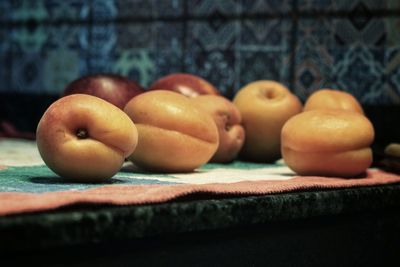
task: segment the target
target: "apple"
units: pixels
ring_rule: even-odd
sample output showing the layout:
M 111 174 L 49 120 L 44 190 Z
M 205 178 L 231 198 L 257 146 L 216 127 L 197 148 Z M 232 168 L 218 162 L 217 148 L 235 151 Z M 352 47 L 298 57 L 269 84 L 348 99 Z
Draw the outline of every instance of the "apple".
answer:
M 192 99 L 192 101 L 206 112 L 212 116 L 218 128 L 219 136 L 219 145 L 217 150 L 209 162 L 222 163 L 232 162 L 236 158 L 244 143 L 245 133 L 243 126 L 241 124 L 242 118 L 239 109 L 229 100 L 223 96 L 211 95 L 201 95 Z
M 105 100 L 113 104 L 121 109 L 123 109 L 128 101 L 133 97 L 139 94 L 144 92 L 144 89 L 137 83 L 125 77 L 115 74 L 95 74 L 89 75 L 76 79 L 67 85 L 64 91 L 63 96 L 74 94 L 86 94 L 96 96 Z
M 281 142 L 280 140 L 281 130 L 284 124 L 289 118 L 302 111 L 302 105 L 298 97 L 291 93 L 288 88 L 276 81 L 264 80 L 258 80 L 250 83 L 241 88 L 234 97 L 233 102 L 238 108 L 241 113 L 244 127 L 246 135 L 244 144 L 240 153 L 240 157 L 246 160 L 258 162 L 273 162 L 281 157 L 280 146 Z
M 344 91 L 337 90 L 331 89 L 320 89 L 311 94 L 307 99 L 304 106 L 304 111 L 319 109 L 338 109 L 352 111 L 364 114 L 363 108 L 356 98 L 351 94 Z
M 42 158 L 48 167 L 57 174 L 68 179 L 84 182 L 94 182 L 103 181 L 115 175 L 120 169 L 125 160 L 134 150 L 137 144 L 138 136 L 137 129 L 129 117 L 120 109 L 106 101 L 94 96 L 83 94 L 73 94 L 59 99 L 49 106 L 38 123 L 36 134 L 37 147 Z
M 127 104 L 124 110 L 136 125 L 139 133 L 138 145 L 135 151 L 128 159 L 132 161 L 136 166 L 147 171 L 162 172 L 190 172 L 209 161 L 214 154 L 218 147 L 218 129 L 212 117 L 198 107 L 187 97 L 176 92 L 165 90 L 152 90 L 139 95 L 130 100 Z
M 209 82 L 202 78 L 198 76 L 193 74 L 183 73 L 175 73 L 162 77 L 151 84 L 148 90 L 161 90 L 159 89 L 167 90 L 171 90 L 182 94 L 188 97 L 195 97 L 199 95 L 207 94 L 218 95 L 220 94 L 216 87 L 215 87 Z

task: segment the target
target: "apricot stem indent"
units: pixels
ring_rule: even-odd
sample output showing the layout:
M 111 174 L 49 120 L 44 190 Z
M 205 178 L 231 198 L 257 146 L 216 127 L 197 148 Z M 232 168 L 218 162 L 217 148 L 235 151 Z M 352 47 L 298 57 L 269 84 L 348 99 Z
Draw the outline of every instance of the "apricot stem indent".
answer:
M 78 129 L 76 132 L 76 137 L 77 135 L 78 139 L 86 139 L 88 137 L 88 133 L 86 129 Z
M 276 93 L 271 89 L 267 89 L 269 90 L 266 90 L 265 95 L 268 99 L 274 99 L 276 97 Z

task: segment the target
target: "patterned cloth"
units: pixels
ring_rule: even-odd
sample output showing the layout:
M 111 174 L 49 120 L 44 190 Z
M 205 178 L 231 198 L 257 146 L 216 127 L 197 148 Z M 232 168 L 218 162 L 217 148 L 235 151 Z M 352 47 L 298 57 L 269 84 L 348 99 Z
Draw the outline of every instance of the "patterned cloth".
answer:
M 355 178 L 349 179 L 326 177 L 297 176 L 282 163 L 270 164 L 247 163 L 238 161 L 228 164 L 207 164 L 191 173 L 183 174 L 158 174 L 141 172 L 128 162 L 114 177 L 103 183 L 82 183 L 72 182 L 56 175 L 43 164 L 33 142 L 14 140 L 1 140 L 0 145 L 0 162 L 7 167 L 0 171 L 0 215 L 4 215 L 51 210 L 77 204 L 95 204 L 128 205 L 159 203 L 178 199 L 187 196 L 194 197 L 198 196 L 212 198 L 219 196 L 227 197 L 236 196 L 248 196 L 310 190 L 320 190 L 400 183 L 400 175 L 385 172 L 381 170 L 369 169 L 365 174 Z M 7 155 L 13 155 L 5 162 Z
M 16 167 L 0 172 L 0 189 L 4 192 L 0 192 L 0 215 L 5 215 L 29 212 L 45 211 L 76 204 L 89 204 L 132 205 L 158 203 L 174 200 L 187 196 L 195 198 L 199 195 L 204 199 L 204 197 L 213 198 L 217 196 L 250 196 L 299 191 L 331 189 L 378 185 L 400 182 L 400 176 L 378 170 L 369 170 L 365 176 L 353 179 L 290 176 L 283 179 L 270 179 L 266 176 L 254 181 L 249 181 L 245 173 L 255 169 L 241 169 L 242 181 L 229 183 L 219 181 L 219 176 L 213 176 L 215 169 L 210 169 L 209 176 L 215 179 L 213 183 L 198 184 L 192 183 L 171 183 L 159 182 L 163 177 L 149 175 L 147 179 L 143 178 L 144 174 L 140 174 L 140 179 L 134 172 L 123 179 L 119 174 L 107 184 L 90 184 L 70 183 L 51 174 L 46 167 L 42 167 L 34 169 Z M 217 172 L 232 173 L 237 169 L 226 167 Z M 197 182 L 194 177 L 193 182 Z

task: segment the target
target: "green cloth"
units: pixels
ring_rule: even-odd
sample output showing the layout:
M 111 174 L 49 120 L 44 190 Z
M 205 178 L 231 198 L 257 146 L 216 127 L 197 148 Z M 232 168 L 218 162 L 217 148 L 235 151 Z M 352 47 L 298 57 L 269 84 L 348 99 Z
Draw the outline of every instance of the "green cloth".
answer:
M 73 190 L 82 190 L 107 185 L 120 185 L 124 184 L 129 185 L 170 184 L 179 184 L 179 181 L 174 182 L 170 181 L 162 181 L 156 178 L 163 177 L 169 177 L 173 179 L 174 175 L 150 173 L 137 172 L 137 173 L 124 169 L 119 172 L 112 178 L 101 183 L 80 183 L 71 181 L 60 177 L 49 169 L 47 166 L 28 166 L 24 167 L 8 167 L 7 169 L 0 171 L 0 192 L 27 192 L 40 193 L 56 191 Z M 207 170 L 219 168 L 242 169 L 242 170 L 279 166 L 274 164 L 249 163 L 247 162 L 236 161 L 228 164 L 205 164 L 198 170 Z

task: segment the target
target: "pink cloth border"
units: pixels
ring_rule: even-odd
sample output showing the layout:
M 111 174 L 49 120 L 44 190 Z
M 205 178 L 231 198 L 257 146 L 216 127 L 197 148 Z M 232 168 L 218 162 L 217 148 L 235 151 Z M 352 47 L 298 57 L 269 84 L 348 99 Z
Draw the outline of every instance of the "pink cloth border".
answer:
M 66 206 L 85 203 L 98 204 L 127 205 L 135 205 L 167 202 L 185 196 L 200 194 L 209 194 L 211 199 L 214 195 L 229 196 L 244 196 L 261 195 L 306 190 L 345 188 L 390 184 L 400 182 L 400 175 L 386 172 L 379 170 L 368 170 L 366 176 L 367 177 L 351 179 L 319 177 L 305 176 L 296 176 L 291 179 L 282 181 L 245 181 L 227 184 L 217 183 L 198 185 L 185 184 L 175 185 L 109 185 L 80 191 L 76 190 L 44 193 L 22 193 L 6 192 L 0 193 L 0 215 L 5 215 L 52 210 Z

